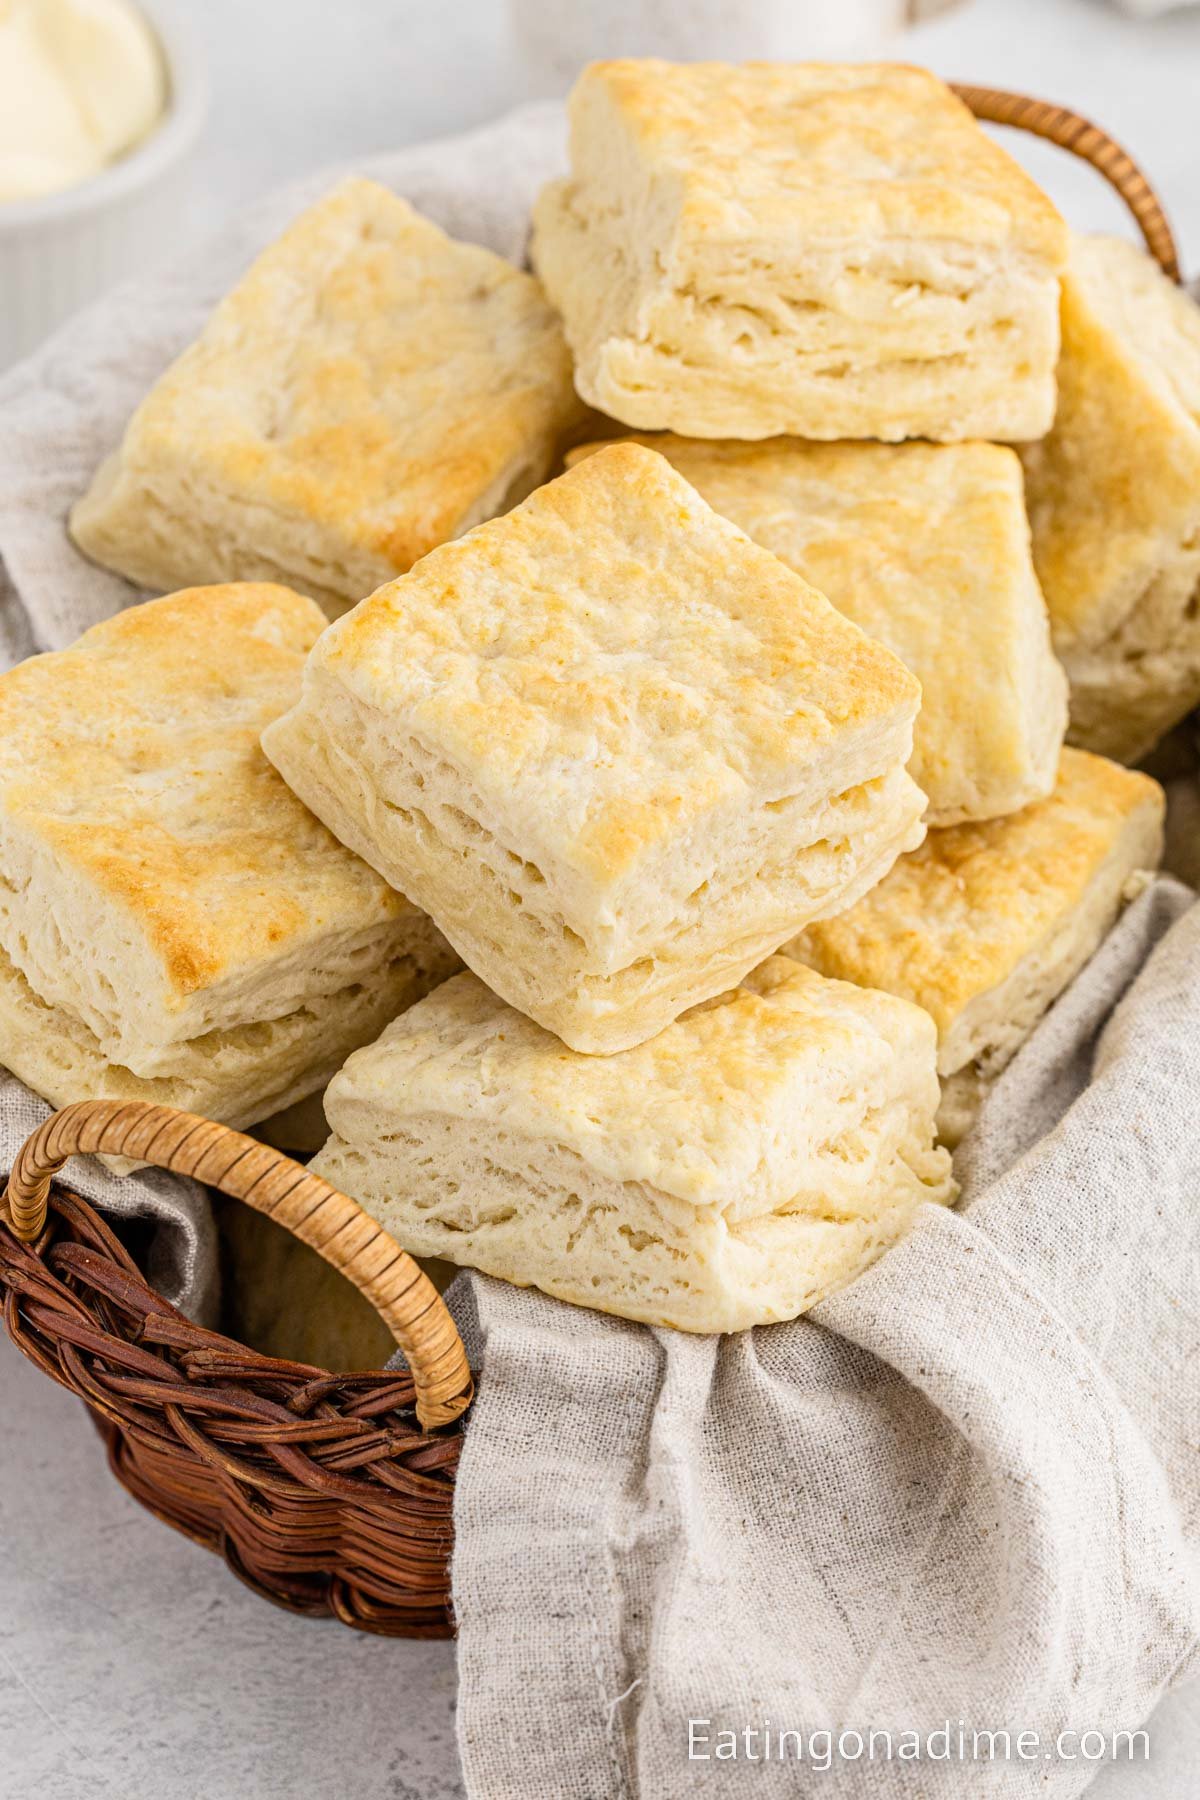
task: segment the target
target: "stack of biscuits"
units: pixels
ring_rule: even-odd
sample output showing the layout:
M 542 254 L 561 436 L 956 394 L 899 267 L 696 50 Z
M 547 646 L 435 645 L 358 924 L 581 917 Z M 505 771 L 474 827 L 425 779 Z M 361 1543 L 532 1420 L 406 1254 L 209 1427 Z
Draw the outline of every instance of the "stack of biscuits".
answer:
M 161 593 L 0 680 L 0 1057 L 55 1104 L 96 1094 L 162 1098 L 274 1136 L 324 1094 L 317 1167 L 407 1247 L 634 1319 L 712 1333 L 794 1317 L 855 1276 L 907 1231 L 922 1205 L 954 1203 L 952 1156 L 995 1079 L 1161 857 L 1163 792 L 1131 767 L 1200 701 L 1200 313 L 1142 254 L 1116 241 L 1073 240 L 1050 202 L 937 79 L 912 67 L 628 62 L 592 65 L 571 97 L 570 169 L 537 202 L 530 275 L 446 235 L 371 181 L 346 181 L 265 252 L 144 401 L 70 521 L 90 557 Z

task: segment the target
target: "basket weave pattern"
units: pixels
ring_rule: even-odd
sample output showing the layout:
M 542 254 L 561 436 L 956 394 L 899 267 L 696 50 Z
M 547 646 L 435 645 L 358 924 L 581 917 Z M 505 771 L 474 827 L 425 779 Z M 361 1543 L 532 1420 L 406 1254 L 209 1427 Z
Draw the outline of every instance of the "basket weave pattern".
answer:
M 44 1228 L 32 1246 L 0 1228 L 0 1278 L 6 1328 L 18 1347 L 50 1377 L 85 1400 L 107 1443 L 112 1470 L 127 1489 L 155 1515 L 222 1556 L 239 1579 L 280 1605 L 387 1635 L 436 1637 L 450 1635 L 449 1563 L 453 1483 L 461 1446 L 461 1429 L 426 1434 L 416 1422 L 414 1380 L 406 1373 L 337 1374 L 264 1357 L 187 1320 L 148 1286 L 120 1242 L 85 1201 L 56 1188 Z

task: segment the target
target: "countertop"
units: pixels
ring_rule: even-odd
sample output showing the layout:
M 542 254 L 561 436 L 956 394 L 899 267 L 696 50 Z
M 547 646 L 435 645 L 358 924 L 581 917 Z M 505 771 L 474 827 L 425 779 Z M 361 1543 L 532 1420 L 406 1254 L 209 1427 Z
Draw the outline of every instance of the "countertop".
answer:
M 240 1587 L 218 1561 L 148 1518 L 109 1478 L 100 1444 L 77 1406 L 0 1340 L 4 1405 L 0 1484 L 4 1550 L 0 1570 L 0 1800 L 262 1800 L 302 1794 L 314 1800 L 437 1800 L 462 1793 L 454 1747 L 455 1664 L 451 1645 L 384 1642 L 279 1613 Z M 473 125 L 529 96 L 500 0 L 457 0 L 453 7 L 392 0 L 211 0 L 189 10 L 209 53 L 215 101 L 199 167 L 198 202 L 160 253 L 167 257 L 217 223 L 233 205 L 306 168 Z M 1200 9 L 1139 24 L 1089 0 L 975 0 L 884 48 L 952 76 L 1068 100 L 1106 126 L 1138 156 L 1166 199 L 1190 269 L 1200 267 L 1200 138 L 1195 125 L 1200 76 Z M 1104 1769 L 1089 1792 L 1101 1800 L 1177 1800 L 1200 1792 L 1200 1683 L 1167 1698 L 1151 1723 L 1151 1763 Z M 1121 211 L 1097 177 L 1041 145 L 1020 150 L 1074 222 L 1092 228 L 1121 228 Z

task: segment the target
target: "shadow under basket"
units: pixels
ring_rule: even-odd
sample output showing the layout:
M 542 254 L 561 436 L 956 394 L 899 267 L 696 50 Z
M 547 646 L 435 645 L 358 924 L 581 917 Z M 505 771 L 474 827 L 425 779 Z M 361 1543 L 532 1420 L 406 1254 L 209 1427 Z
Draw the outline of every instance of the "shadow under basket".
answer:
M 110 1464 L 120 1483 L 156 1516 L 222 1556 L 239 1579 L 280 1606 L 388 1636 L 447 1636 L 453 1631 L 449 1581 L 454 1483 L 472 1386 L 462 1343 L 440 1296 L 422 1271 L 360 1207 L 280 1152 L 221 1125 L 145 1102 L 93 1101 L 67 1107 L 40 1126 L 19 1153 L 0 1207 L 0 1294 L 7 1331 L 26 1356 L 84 1401 L 107 1444 Z M 54 1181 L 76 1151 L 122 1155 L 192 1177 L 274 1219 L 349 1279 L 377 1311 L 406 1356 L 410 1371 L 344 1374 L 269 1357 L 190 1322 L 150 1288 L 131 1257 L 93 1208 Z M 1108 179 L 1131 210 L 1150 252 L 1171 279 L 1181 279 L 1172 234 L 1160 204 L 1132 159 L 1107 135 L 1069 109 L 989 88 L 958 86 L 955 90 L 979 119 L 1030 131 L 1089 161 Z

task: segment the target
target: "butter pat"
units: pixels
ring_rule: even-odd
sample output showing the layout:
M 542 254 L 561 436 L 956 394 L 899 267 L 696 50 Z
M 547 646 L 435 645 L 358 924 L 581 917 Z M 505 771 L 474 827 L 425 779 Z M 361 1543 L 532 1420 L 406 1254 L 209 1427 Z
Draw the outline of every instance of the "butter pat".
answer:
M 0 201 L 24 200 L 52 193 L 91 177 L 146 136 L 161 116 L 166 102 L 166 77 L 159 46 L 141 14 L 125 0 L 0 0 Z

